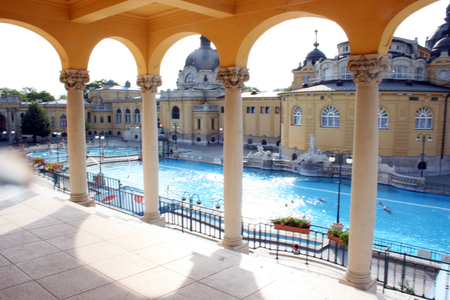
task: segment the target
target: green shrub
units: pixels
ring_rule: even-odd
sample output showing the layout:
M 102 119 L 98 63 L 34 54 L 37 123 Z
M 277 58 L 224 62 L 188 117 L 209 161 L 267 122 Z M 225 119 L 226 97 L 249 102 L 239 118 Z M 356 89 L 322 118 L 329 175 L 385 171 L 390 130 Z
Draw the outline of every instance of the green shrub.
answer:
M 342 232 L 339 236 L 339 237 L 344 245 L 347 246 L 348 246 L 349 238 L 349 233 L 348 231 L 346 232 Z

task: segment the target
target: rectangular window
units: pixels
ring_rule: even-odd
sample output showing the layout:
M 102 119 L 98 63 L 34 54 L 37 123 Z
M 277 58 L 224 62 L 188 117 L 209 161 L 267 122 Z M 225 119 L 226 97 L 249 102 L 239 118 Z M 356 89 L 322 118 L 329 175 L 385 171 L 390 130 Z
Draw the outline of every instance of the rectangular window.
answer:
M 215 128 L 215 119 L 211 119 L 211 129 L 214 130 Z
M 255 114 L 255 107 L 247 107 L 247 113 L 250 114 Z
M 415 101 L 419 100 L 419 97 L 409 97 L 410 102 L 411 101 Z
M 108 123 L 111 123 L 111 116 L 108 116 Z
M 61 128 L 65 127 L 64 128 L 67 127 L 67 121 L 65 120 L 61 120 L 60 123 L 60 127 L 63 127 Z
M 438 101 L 438 97 L 433 97 L 432 96 L 431 101 Z
M 100 116 L 100 123 L 103 123 L 104 121 L 104 117 L 102 116 Z
M 224 107 L 221 107 L 221 113 L 224 113 Z
M 200 130 L 201 128 L 201 119 L 197 119 L 197 129 Z
M 320 100 L 324 100 L 326 98 L 324 96 L 320 96 Z
M 96 123 L 96 119 L 97 119 L 95 115 L 94 117 L 94 123 Z
M 11 113 L 11 121 L 14 121 L 14 113 Z
M 275 107 L 275 114 L 280 114 L 280 107 Z
M 121 121 L 122 117 L 121 119 L 122 115 L 120 114 L 116 114 L 116 123 L 122 123 L 122 119 Z
M 53 119 L 51 122 L 51 127 L 54 128 L 55 128 L 55 122 Z
M 264 113 L 269 114 L 270 112 L 270 107 L 266 107 L 265 110 L 266 112 Z

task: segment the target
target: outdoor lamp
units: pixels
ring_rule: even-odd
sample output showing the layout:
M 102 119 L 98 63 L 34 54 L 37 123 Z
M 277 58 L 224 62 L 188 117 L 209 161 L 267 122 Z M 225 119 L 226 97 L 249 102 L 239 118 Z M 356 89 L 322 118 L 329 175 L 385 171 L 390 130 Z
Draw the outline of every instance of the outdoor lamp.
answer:
M 334 154 L 333 154 L 329 157 L 329 161 L 333 163 L 334 161 L 335 163 L 336 158 Z
M 348 156 L 346 160 L 347 164 L 352 164 L 353 160 L 352 156 L 350 156 L 352 155 Z

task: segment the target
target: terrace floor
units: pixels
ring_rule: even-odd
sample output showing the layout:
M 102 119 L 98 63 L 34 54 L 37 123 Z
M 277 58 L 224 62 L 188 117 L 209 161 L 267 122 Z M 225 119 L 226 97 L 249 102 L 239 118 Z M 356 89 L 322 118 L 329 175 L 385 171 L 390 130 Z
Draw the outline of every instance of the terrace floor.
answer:
M 35 177 L 31 185 L 26 189 L 14 187 L 0 187 L 0 299 L 46 299 L 131 299 L 248 299 L 413 299 L 412 296 L 387 290 L 383 295 L 380 286 L 377 294 L 367 293 L 338 283 L 338 279 L 343 273 L 342 269 L 310 261 L 307 266 L 301 257 L 284 256 L 278 261 L 266 250 L 258 250 L 248 256 L 218 246 L 216 242 L 168 228 L 162 228 L 142 222 L 137 218 L 100 206 L 87 208 L 68 201 L 69 195 L 53 190 L 51 184 L 44 179 Z

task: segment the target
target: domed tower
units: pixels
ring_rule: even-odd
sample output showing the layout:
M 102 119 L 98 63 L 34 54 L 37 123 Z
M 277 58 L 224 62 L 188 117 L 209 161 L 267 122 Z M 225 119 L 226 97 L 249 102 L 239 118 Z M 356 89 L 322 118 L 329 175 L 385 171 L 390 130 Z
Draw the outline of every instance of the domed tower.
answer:
M 217 73 L 217 69 L 219 66 L 219 60 L 217 50 L 212 49 L 210 41 L 206 37 L 202 36 L 200 38 L 200 47 L 189 54 L 186 59 L 184 69 L 179 72 L 177 85 L 179 89 L 187 89 L 191 88 L 202 89 L 214 89 L 222 86 L 222 83 L 216 80 Z
M 314 83 L 315 71 L 314 65 L 322 59 L 327 59 L 324 53 L 318 49 L 319 44 L 317 41 L 317 36 L 318 30 L 315 30 L 315 43 L 313 44 L 315 48 L 310 52 L 307 55 L 304 61 L 303 60 L 303 65 L 300 63 L 298 68 L 292 70 L 294 75 L 294 79 L 292 85 L 293 90 L 301 88 Z
M 444 19 L 446 22 L 438 27 L 426 40 L 425 47 L 431 50 L 433 49 L 436 43 L 444 37 L 445 37 L 446 33 L 443 32 L 448 28 L 449 28 L 450 22 L 450 3 L 447 7 L 446 12 L 446 18 Z

